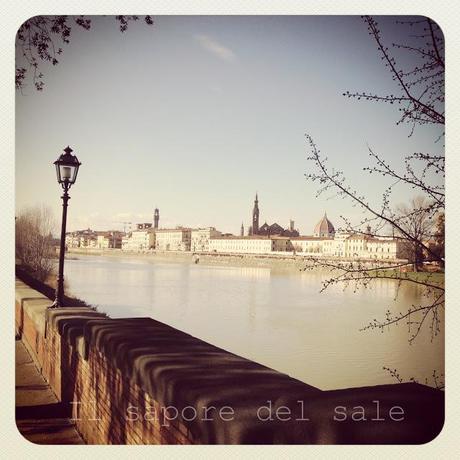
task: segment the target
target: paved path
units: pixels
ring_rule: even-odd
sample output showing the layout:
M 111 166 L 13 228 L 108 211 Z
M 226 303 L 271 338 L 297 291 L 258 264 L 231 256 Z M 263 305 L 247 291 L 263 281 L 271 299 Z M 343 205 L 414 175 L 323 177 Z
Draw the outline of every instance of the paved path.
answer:
M 37 368 L 29 353 L 21 340 L 16 340 L 16 423 L 21 434 L 30 441 L 37 444 L 85 444 L 69 418 L 69 410 L 60 403 L 52 390 Z

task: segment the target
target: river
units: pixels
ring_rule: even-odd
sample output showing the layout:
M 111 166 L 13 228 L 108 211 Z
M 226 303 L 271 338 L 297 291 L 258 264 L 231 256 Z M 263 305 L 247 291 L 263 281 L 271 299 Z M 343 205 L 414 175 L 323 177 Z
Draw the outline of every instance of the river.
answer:
M 396 301 L 397 284 L 390 280 L 376 280 L 370 288 L 354 293 L 352 289 L 343 290 L 342 286 L 333 286 L 320 294 L 321 282 L 327 274 L 320 271 L 299 272 L 277 268 L 219 266 L 157 260 L 153 257 L 127 257 L 80 256 L 65 262 L 65 280 L 68 291 L 114 318 L 127 317 L 151 317 L 227 350 L 268 366 L 324 390 L 348 387 L 354 387 L 397 382 L 382 366 L 396 369 L 404 380 L 414 377 L 422 383 L 433 385 L 432 372 L 444 373 L 444 335 L 442 331 L 433 341 L 427 324 L 411 346 L 408 342 L 408 325 L 393 326 L 382 333 L 376 330 L 358 331 L 374 319 L 383 319 L 388 308 L 394 313 L 405 311 L 413 304 L 424 302 L 421 288 L 413 285 L 400 288 Z

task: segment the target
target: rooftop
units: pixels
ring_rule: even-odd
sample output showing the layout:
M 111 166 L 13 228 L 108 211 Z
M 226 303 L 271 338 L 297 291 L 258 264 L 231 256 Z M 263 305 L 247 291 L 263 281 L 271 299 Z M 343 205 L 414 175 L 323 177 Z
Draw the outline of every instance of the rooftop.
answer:
M 299 240 L 303 240 L 307 241 L 310 240 L 314 241 L 327 240 L 334 240 L 334 238 L 332 237 L 328 237 L 310 236 L 299 236 L 297 237 L 291 237 L 288 239 L 297 241 Z
M 272 236 L 264 235 L 250 235 L 245 236 L 227 235 L 224 235 L 220 236 L 215 236 L 210 238 L 213 239 L 221 239 L 242 240 L 287 240 L 291 239 L 288 237 L 278 236 L 270 235 Z
M 327 234 L 331 234 L 335 233 L 335 229 L 333 225 L 329 220 L 327 217 L 326 212 L 323 217 L 317 224 L 315 227 L 314 231 L 315 235 L 317 235 L 321 236 Z

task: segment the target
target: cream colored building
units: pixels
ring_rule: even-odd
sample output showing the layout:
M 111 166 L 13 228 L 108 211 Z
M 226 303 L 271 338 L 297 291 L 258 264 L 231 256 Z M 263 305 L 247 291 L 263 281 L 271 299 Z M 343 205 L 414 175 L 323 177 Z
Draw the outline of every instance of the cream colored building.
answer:
M 191 228 L 184 228 L 180 227 L 175 229 L 161 229 L 155 230 L 155 249 L 162 251 L 191 251 Z
M 214 227 L 209 227 L 205 228 L 191 229 L 191 251 L 196 252 L 209 252 L 210 248 L 209 243 L 210 239 L 221 236 L 221 232 L 216 230 Z
M 72 233 L 68 233 L 70 234 L 66 234 L 65 241 L 66 248 L 79 247 L 79 237 L 78 237 Z
M 65 243 L 68 248 L 73 247 L 89 248 L 93 248 L 97 247 L 97 232 L 94 231 L 88 228 L 89 229 L 75 231 L 73 232 L 67 233 L 65 239 Z
M 118 249 L 122 247 L 122 237 L 125 235 L 119 231 L 107 231 L 105 232 L 97 232 L 96 247 L 100 249 L 111 249 L 118 248 Z
M 96 241 L 97 248 L 99 248 L 104 249 L 109 248 L 109 235 L 107 234 L 101 234 L 97 235 L 97 243 Z
M 341 234 L 335 237 L 335 246 L 334 256 L 350 259 L 374 259 L 383 260 L 387 259 L 392 260 L 405 258 L 404 251 L 405 243 L 399 240 L 388 237 L 377 237 L 364 234 Z
M 341 258 L 345 258 L 347 255 L 347 250 L 348 244 L 347 239 L 351 236 L 350 233 L 344 232 L 337 232 L 334 236 L 333 249 L 331 255 L 335 257 Z
M 332 237 L 317 237 L 313 236 L 291 237 L 271 237 L 258 235 L 241 237 L 233 236 L 218 236 L 209 239 L 209 251 L 219 253 L 252 254 L 279 254 L 286 253 L 304 256 L 349 259 L 358 259 L 367 260 L 371 259 L 386 260 L 404 259 L 403 243 L 398 240 L 386 237 L 377 238 L 362 234 L 341 233 L 337 233 Z
M 407 258 L 407 251 L 405 250 L 407 243 L 397 240 L 389 238 L 388 239 L 380 238 L 372 238 L 367 241 L 367 248 L 368 258 L 373 259 L 400 259 Z
M 154 248 L 155 242 L 155 232 L 150 229 L 144 229 L 142 230 L 134 230 L 127 236 L 122 238 L 122 250 L 127 251 L 146 251 Z
M 305 236 L 300 236 L 298 237 L 292 237 L 290 238 L 292 249 L 296 253 L 303 253 L 306 255 L 330 255 L 334 253 L 335 247 L 334 238 L 323 237 Z
M 308 236 L 291 238 L 292 245 L 296 253 L 313 256 L 317 256 L 332 257 L 348 259 L 376 259 L 380 260 L 389 259 L 399 259 L 404 258 L 404 243 L 398 240 L 388 237 L 375 237 L 364 234 L 352 234 L 344 232 L 338 232 L 331 238 L 324 238 Z
M 291 245 L 289 238 L 261 236 L 254 235 L 252 236 L 223 236 L 211 238 L 209 241 L 209 248 L 210 252 L 227 253 L 265 254 L 269 254 L 275 252 L 285 252 L 290 250 Z

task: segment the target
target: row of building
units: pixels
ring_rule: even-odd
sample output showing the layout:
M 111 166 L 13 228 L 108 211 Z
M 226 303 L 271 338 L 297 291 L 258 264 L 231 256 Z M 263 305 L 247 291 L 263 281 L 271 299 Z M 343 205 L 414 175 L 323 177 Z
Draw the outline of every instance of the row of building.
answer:
M 293 237 L 271 236 L 246 236 L 242 237 L 228 236 L 219 236 L 209 240 L 209 251 L 221 253 L 266 254 L 284 254 L 288 253 L 307 256 L 355 259 L 384 259 L 391 260 L 407 258 L 407 250 L 401 241 L 391 238 L 381 237 L 377 238 L 366 234 L 337 233 L 332 236 L 305 236 Z
M 257 234 L 235 236 L 230 234 L 224 234 L 212 227 L 194 229 L 182 227 L 167 229 L 156 228 L 149 223 L 138 224 L 136 229 L 126 234 L 117 231 L 103 232 L 96 232 L 89 230 L 67 234 L 66 242 L 68 247 L 107 248 L 117 248 L 124 251 L 143 252 L 152 250 L 161 251 L 188 251 L 194 253 L 251 254 L 292 254 L 308 256 L 319 256 L 352 259 L 386 259 L 390 260 L 406 258 L 405 247 L 400 240 L 387 237 L 375 237 L 370 234 L 353 234 L 341 232 L 336 233 L 334 227 L 325 214 L 315 227 L 313 236 L 285 236 L 278 234 L 263 235 Z
M 115 230 L 101 231 L 96 231 L 88 229 L 71 232 L 66 233 L 66 248 L 86 248 L 109 249 L 122 249 L 124 245 L 128 244 L 137 250 L 141 247 L 146 248 L 150 248 L 149 238 L 145 241 L 145 236 L 141 233 L 135 233 Z M 160 217 L 159 209 L 155 207 L 153 219 L 153 223 L 141 223 L 137 224 L 137 231 L 144 232 L 154 230 L 158 230 Z M 125 224 L 131 224 L 131 222 L 122 222 Z M 134 240 L 128 240 L 132 236 Z
M 110 249 L 115 248 L 122 249 L 122 240 L 126 233 L 117 230 L 109 231 L 95 231 L 88 228 L 88 229 L 67 233 L 65 243 L 67 248 L 89 248 Z

